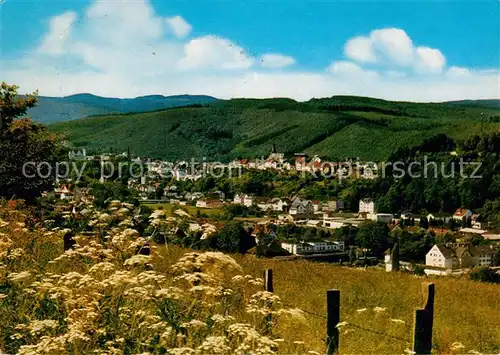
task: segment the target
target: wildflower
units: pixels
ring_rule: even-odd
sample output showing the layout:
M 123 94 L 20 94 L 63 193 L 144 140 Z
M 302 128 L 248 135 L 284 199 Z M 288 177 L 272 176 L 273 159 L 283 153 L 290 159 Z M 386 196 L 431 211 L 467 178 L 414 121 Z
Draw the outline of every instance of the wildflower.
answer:
M 167 353 L 173 355 L 191 355 L 195 353 L 195 350 L 191 348 L 185 347 L 182 347 L 178 348 L 174 348 L 167 350 Z
M 378 313 L 385 312 L 386 310 L 386 308 L 382 307 L 377 307 L 379 306 L 373 308 L 374 313 L 375 312 Z
M 361 313 L 366 311 L 367 309 L 368 308 L 363 308 L 361 309 L 357 309 L 356 312 Z
M 458 342 L 454 342 L 451 346 L 451 350 L 454 351 L 462 349 L 466 348 L 465 347 L 462 343 Z
M 233 277 L 232 280 L 232 281 L 237 282 L 239 282 L 245 279 L 244 278 L 242 275 L 237 275 Z
M 183 291 L 179 288 L 175 287 L 170 287 L 166 288 L 162 288 L 156 291 L 154 295 L 156 296 L 154 297 L 160 298 L 177 299 L 177 300 L 181 299 L 185 296 L 184 295 Z
M 416 354 L 415 353 L 415 352 L 407 348 L 403 351 L 406 353 L 410 355 Z
M 29 279 L 31 276 L 30 272 L 26 271 L 23 271 L 19 273 L 10 273 L 8 276 L 8 277 L 12 282 L 16 283 L 20 283 Z
M 222 354 L 230 352 L 231 348 L 227 344 L 227 339 L 222 336 L 210 336 L 205 339 L 201 345 L 196 348 L 200 353 L 207 354 Z
M 46 330 L 52 330 L 57 328 L 58 326 L 58 322 L 54 320 L 47 319 L 45 320 L 36 320 L 30 323 L 29 328 L 30 328 L 30 332 L 32 335 L 36 335 L 41 333 L 45 331 Z
M 150 262 L 151 260 L 151 256 L 143 255 L 135 255 L 130 258 L 126 260 L 125 261 L 123 265 L 126 266 L 135 266 L 144 265 Z
M 171 327 L 167 327 L 165 331 L 160 335 L 160 344 L 166 347 L 169 347 L 169 341 L 171 338 L 173 334 L 173 328 Z
M 313 355 L 320 355 L 320 353 L 315 351 L 310 350 L 306 353 Z
M 226 322 L 234 321 L 236 319 L 232 316 L 225 316 L 218 314 L 214 314 L 216 315 L 212 315 L 211 319 L 213 320 L 215 324 L 222 324 Z
M 340 328 L 345 326 L 349 324 L 348 322 L 342 321 L 344 322 L 339 322 L 336 326 L 336 328 Z
M 402 324 L 406 324 L 403 320 L 399 319 L 391 319 L 392 322 Z
M 199 329 L 207 326 L 208 325 L 204 322 L 200 321 L 196 319 L 192 319 L 191 321 L 187 322 L 181 324 L 181 327 L 188 329 Z
M 304 314 L 304 313 L 301 309 L 295 308 L 290 308 L 288 309 L 282 309 L 278 311 L 279 316 L 281 314 L 282 314 L 290 316 L 293 319 L 298 320 L 304 322 L 306 321 Z
M 298 345 L 303 345 L 306 343 L 303 341 L 294 341 L 293 344 Z
M 9 222 L 3 221 L 5 220 L 0 219 L 0 228 L 1 228 L 5 227 L 9 225 Z

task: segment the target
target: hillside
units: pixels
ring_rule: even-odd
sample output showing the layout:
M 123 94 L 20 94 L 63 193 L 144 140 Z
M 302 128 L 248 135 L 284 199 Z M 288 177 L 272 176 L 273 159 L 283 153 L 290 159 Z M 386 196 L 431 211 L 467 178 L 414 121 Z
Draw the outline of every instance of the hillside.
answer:
M 476 107 L 478 103 L 457 105 L 450 103 L 431 103 L 427 104 L 403 102 L 394 102 L 361 97 L 337 96 L 325 99 L 315 99 L 302 103 L 289 99 L 239 99 L 215 102 L 199 107 L 178 108 L 145 113 L 93 117 L 51 125 L 53 131 L 65 134 L 73 146 L 84 146 L 95 152 L 112 151 L 121 152 L 130 147 L 133 154 L 157 158 L 182 159 L 207 157 L 224 160 L 239 157 L 266 157 L 274 143 L 280 151 L 290 154 L 302 152 L 340 159 L 350 157 L 365 160 L 383 160 L 398 147 L 418 145 L 426 138 L 440 133 L 444 133 L 458 140 L 483 132 L 500 130 L 500 109 Z
M 146 112 L 174 107 L 185 106 L 196 104 L 203 104 L 215 101 L 215 98 L 208 96 L 179 95 L 173 96 L 152 95 L 125 99 L 100 97 L 90 94 L 77 94 L 65 97 L 47 97 L 43 96 L 39 97 L 39 101 L 37 107 L 28 110 L 28 115 L 36 121 L 50 124 L 51 123 L 78 119 L 92 115 L 98 115 L 114 113 Z

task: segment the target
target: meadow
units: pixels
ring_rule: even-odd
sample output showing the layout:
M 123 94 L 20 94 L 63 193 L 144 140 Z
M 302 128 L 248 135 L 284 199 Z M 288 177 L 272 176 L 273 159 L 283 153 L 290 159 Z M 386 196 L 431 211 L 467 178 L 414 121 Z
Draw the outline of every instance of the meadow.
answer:
M 90 217 L 91 232 L 73 237 L 76 244 L 64 251 L 63 240 L 69 230 L 51 227 L 52 220 L 38 221 L 27 211 L 10 202 L 0 205 L 0 351 L 8 353 L 36 354 L 95 353 L 102 354 L 145 353 L 194 354 L 246 354 L 299 353 L 320 354 L 325 352 L 325 294 L 328 289 L 340 289 L 341 296 L 340 353 L 404 353 L 410 350 L 414 309 L 423 303 L 422 282 L 433 281 L 436 285 L 434 332 L 434 353 L 494 353 L 500 350 L 500 330 L 498 326 L 500 316 L 499 285 L 475 283 L 465 278 L 423 278 L 401 273 L 388 273 L 375 269 L 355 269 L 305 261 L 280 261 L 249 256 L 187 250 L 172 245 L 150 246 L 150 255 L 142 255 L 147 240 L 132 227 L 137 208 L 129 204 L 113 201 L 105 211 L 95 211 L 90 203 L 84 206 Z M 171 226 L 182 222 L 181 218 L 169 216 L 163 210 L 155 210 L 148 219 L 153 230 L 163 225 Z M 267 267 L 274 270 L 274 294 L 263 291 L 262 273 Z M 268 328 L 265 322 L 272 315 L 272 327 Z M 61 212 L 68 217 L 71 212 Z

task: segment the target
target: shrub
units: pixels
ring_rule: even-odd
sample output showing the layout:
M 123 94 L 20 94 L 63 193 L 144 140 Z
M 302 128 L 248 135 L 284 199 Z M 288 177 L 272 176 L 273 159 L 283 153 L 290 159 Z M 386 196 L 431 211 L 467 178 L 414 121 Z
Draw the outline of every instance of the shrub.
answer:
M 491 283 L 500 283 L 500 275 L 497 274 L 493 269 L 486 267 L 477 267 L 472 270 L 469 274 L 470 279 L 475 281 Z

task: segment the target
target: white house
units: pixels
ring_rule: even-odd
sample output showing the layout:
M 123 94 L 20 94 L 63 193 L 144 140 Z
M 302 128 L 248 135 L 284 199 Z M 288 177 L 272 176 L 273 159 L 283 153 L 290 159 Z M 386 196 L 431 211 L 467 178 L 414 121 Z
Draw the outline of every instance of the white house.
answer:
M 494 265 L 494 258 L 495 252 L 492 247 L 484 246 L 477 246 L 473 247 L 470 243 L 452 243 L 445 245 L 434 245 L 426 256 L 426 265 L 431 266 L 449 269 L 468 268 L 476 266 L 490 266 Z
M 345 250 L 344 242 L 310 242 L 294 243 L 290 243 L 282 242 L 281 247 L 286 250 L 290 253 L 296 255 L 303 254 L 320 253 L 340 251 L 340 252 Z
M 455 254 L 453 250 L 443 245 L 439 245 L 435 244 L 429 251 L 426 255 L 426 265 L 428 266 L 444 268 L 448 269 L 452 269 L 454 265 L 453 259 Z
M 276 198 L 274 198 L 271 200 L 272 210 L 280 212 L 284 212 L 288 211 L 288 206 L 289 204 L 286 199 Z
M 247 206 L 245 207 L 250 207 L 254 204 L 255 196 L 246 194 L 243 198 L 243 205 Z
M 359 213 L 365 213 L 369 215 L 372 215 L 376 213 L 376 207 L 375 203 L 372 199 L 368 198 L 364 198 L 366 199 L 361 199 L 359 203 Z
M 255 200 L 255 196 L 247 194 L 237 194 L 234 196 L 233 203 L 238 204 L 242 204 L 246 206 L 246 207 L 250 207 L 254 204 Z
M 447 223 L 453 217 L 449 214 L 445 213 L 429 213 L 427 216 L 427 218 L 429 222 L 434 221 L 439 221 L 443 223 Z

